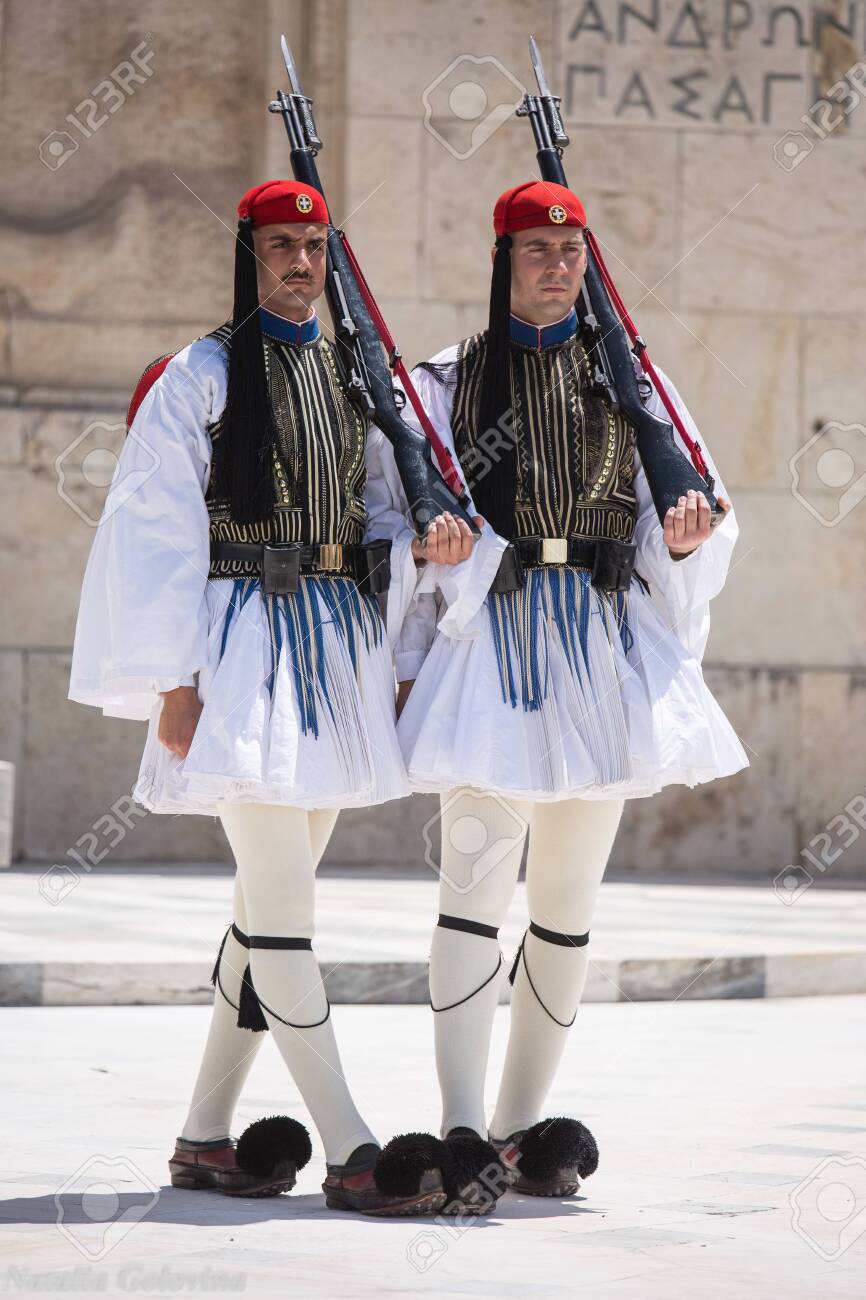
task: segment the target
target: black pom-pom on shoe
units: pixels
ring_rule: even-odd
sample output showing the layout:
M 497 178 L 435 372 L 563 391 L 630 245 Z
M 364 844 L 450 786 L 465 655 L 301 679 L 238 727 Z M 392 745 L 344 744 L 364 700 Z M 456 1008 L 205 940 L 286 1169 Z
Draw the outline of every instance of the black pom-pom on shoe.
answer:
M 253 1123 L 242 1133 L 237 1142 L 235 1156 L 237 1165 L 246 1172 L 262 1178 L 268 1178 L 279 1166 L 290 1164 L 298 1171 L 310 1160 L 312 1152 L 310 1136 L 305 1126 L 291 1117 L 276 1115 L 263 1118 Z
M 598 1165 L 598 1150 L 594 1137 L 582 1123 L 566 1116 L 543 1119 L 523 1132 L 512 1134 L 510 1138 L 495 1141 L 495 1146 L 506 1166 L 513 1191 L 538 1196 L 563 1196 L 575 1194 L 580 1185 L 580 1181 L 594 1173 Z
M 540 1121 L 527 1130 L 520 1139 L 520 1174 L 543 1183 L 553 1180 L 562 1168 L 575 1168 L 580 1178 L 589 1177 L 597 1169 L 599 1156 L 595 1140 L 589 1130 L 579 1121 L 564 1116 Z
M 396 1136 L 387 1143 L 378 1156 L 373 1171 L 373 1179 L 380 1192 L 393 1196 L 412 1197 L 418 1192 L 423 1175 L 428 1171 L 442 1168 L 448 1158 L 444 1142 L 430 1134 L 414 1132 Z
M 449 1198 L 442 1213 L 489 1213 L 508 1186 L 507 1174 L 494 1147 L 475 1133 L 455 1129 L 444 1141 L 447 1155 L 442 1171 L 444 1190 Z

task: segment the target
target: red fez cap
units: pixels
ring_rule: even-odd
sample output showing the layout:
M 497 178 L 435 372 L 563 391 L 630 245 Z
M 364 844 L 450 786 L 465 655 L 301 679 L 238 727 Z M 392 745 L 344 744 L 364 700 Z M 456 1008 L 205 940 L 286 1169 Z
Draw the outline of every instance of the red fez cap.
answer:
M 320 192 L 311 186 L 291 180 L 271 180 L 248 190 L 241 199 L 237 209 L 239 218 L 251 218 L 255 226 L 288 223 L 329 223 L 329 215 L 324 198 Z
M 494 210 L 494 229 L 497 237 L 520 230 L 549 225 L 569 225 L 586 226 L 586 213 L 580 199 L 566 187 L 551 182 L 530 181 L 508 190 L 498 197 Z

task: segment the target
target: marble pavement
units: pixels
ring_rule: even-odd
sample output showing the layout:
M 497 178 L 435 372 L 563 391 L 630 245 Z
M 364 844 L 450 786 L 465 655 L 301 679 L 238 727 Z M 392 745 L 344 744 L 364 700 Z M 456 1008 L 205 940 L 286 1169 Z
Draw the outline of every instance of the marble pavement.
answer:
M 0 1290 L 49 1296 L 240 1294 L 249 1296 L 354 1297 L 614 1297 L 618 1300 L 844 1300 L 862 1296 L 866 1264 L 866 1098 L 864 1092 L 866 996 L 584 1004 L 572 1033 L 548 1111 L 580 1116 L 595 1134 L 601 1153 L 599 1168 L 576 1199 L 541 1201 L 506 1194 L 492 1217 L 470 1225 L 435 1219 L 377 1221 L 326 1211 L 319 1186 L 324 1173 L 319 1141 L 291 1196 L 247 1202 L 169 1188 L 166 1165 L 191 1086 L 208 1016 L 204 1006 L 8 1008 L 0 1011 L 3 1169 L 0 1179 Z M 361 1109 L 381 1140 L 407 1127 L 435 1129 L 438 1119 L 428 1012 L 413 1006 L 350 1006 L 334 1008 L 344 1065 Z M 275 1111 L 307 1118 L 273 1045 L 267 1041 L 256 1058 L 234 1129 Z M 498 1009 L 487 1098 L 491 1104 L 504 1050 L 507 1010 Z

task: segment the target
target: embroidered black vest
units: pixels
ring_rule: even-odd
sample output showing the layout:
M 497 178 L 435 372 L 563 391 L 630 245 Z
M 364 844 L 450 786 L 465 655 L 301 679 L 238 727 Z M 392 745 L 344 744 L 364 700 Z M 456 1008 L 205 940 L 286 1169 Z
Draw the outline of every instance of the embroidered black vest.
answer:
M 229 499 L 218 494 L 222 453 L 220 419 L 208 427 L 212 448 L 211 477 L 205 494 L 211 540 L 356 544 L 362 540 L 366 521 L 364 498 L 366 422 L 348 397 L 347 378 L 332 344 L 321 334 L 306 343 L 289 344 L 263 333 L 267 377 L 276 431 L 276 444 L 273 448 L 275 504 L 272 514 L 261 522 L 240 524 L 231 519 Z M 258 573 L 256 566 L 243 561 L 211 561 L 208 578 L 251 577 Z M 231 329 L 228 323 L 207 336 L 229 347 Z
M 633 538 L 637 503 L 633 487 L 635 460 L 634 426 L 620 413 L 613 411 L 605 398 L 592 390 L 592 367 L 586 346 L 579 332 L 561 342 L 537 348 L 511 341 L 512 423 L 501 436 L 516 438 L 517 479 L 515 505 L 516 536 L 611 538 L 627 542 Z M 500 436 L 479 430 L 480 394 L 487 335 L 485 331 L 466 338 L 458 346 L 451 422 L 456 452 L 472 489 L 472 479 L 482 472 Z

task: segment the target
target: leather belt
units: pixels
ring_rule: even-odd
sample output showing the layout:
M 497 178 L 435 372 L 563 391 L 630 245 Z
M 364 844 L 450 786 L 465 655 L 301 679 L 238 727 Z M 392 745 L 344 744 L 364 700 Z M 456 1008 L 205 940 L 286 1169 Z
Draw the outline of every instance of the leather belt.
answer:
M 601 538 L 554 538 L 531 537 L 517 539 L 509 544 L 501 559 L 499 568 L 489 591 L 496 592 L 516 590 L 524 585 L 524 567 L 552 565 L 567 565 L 591 569 L 593 585 L 608 592 L 628 591 L 632 577 L 636 551 L 636 544 Z
M 210 561 L 234 561 L 257 565 L 264 594 L 289 594 L 298 591 L 300 575 L 347 571 L 346 575 L 354 579 L 363 593 L 374 594 L 387 590 L 390 579 L 390 541 L 384 540 L 357 544 L 261 543 L 222 541 L 212 541 L 210 545 Z

